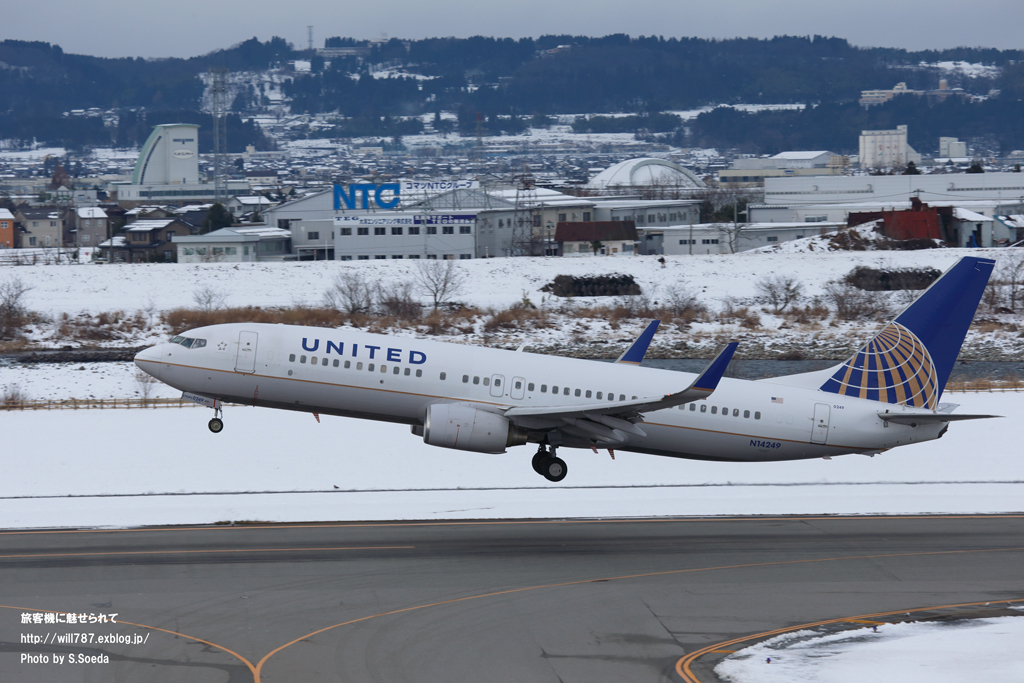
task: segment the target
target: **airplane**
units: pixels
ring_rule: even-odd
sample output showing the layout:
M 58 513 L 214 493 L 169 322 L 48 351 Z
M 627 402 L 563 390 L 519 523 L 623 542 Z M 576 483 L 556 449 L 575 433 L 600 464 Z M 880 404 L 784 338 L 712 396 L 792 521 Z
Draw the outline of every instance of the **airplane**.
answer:
M 183 392 L 183 398 L 215 409 L 208 428 L 215 433 L 223 431 L 222 404 L 229 403 L 310 412 L 319 420 L 321 414 L 407 424 L 428 445 L 465 451 L 497 454 L 527 443 L 539 444 L 531 466 L 552 483 L 563 480 L 568 470 L 558 448 L 625 451 L 700 460 L 754 462 L 825 458 L 846 454 L 874 455 L 891 448 L 941 438 L 953 421 L 997 416 L 953 413 L 957 405 L 939 402 L 994 265 L 994 260 L 964 256 L 850 358 L 826 370 L 751 381 L 723 377 L 738 344 L 732 341 L 698 374 L 638 367 L 658 326 L 655 320 L 615 364 L 523 352 L 374 334 L 347 328 L 334 329 L 278 324 L 233 323 L 201 327 L 139 352 L 134 361 L 141 370 Z

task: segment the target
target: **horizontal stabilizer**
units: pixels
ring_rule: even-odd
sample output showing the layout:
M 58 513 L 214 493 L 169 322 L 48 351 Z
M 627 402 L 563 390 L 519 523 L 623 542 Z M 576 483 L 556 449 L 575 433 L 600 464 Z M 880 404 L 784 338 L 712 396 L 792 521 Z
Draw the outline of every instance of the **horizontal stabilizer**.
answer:
M 1004 417 L 996 415 L 966 414 L 936 413 L 897 413 L 879 412 L 878 415 L 883 421 L 906 425 L 915 426 L 926 424 L 967 420 L 995 418 Z

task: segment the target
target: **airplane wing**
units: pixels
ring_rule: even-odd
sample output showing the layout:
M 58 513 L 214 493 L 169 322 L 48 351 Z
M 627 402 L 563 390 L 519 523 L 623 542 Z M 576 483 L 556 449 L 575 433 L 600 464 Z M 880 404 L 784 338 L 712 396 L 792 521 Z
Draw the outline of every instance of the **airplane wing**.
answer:
M 630 347 L 617 358 L 615 362 L 619 363 L 639 365 L 642 361 L 657 329 L 661 320 L 653 320 L 644 331 Z
M 596 421 L 607 426 L 612 420 L 617 425 L 611 429 L 631 430 L 622 428 L 626 425 L 635 426 L 621 417 L 633 417 L 645 412 L 660 410 L 709 397 L 717 387 L 738 345 L 738 342 L 730 342 L 690 385 L 681 391 L 659 397 L 653 397 L 629 401 L 607 402 L 580 405 L 536 407 L 520 406 L 511 408 L 503 414 L 507 417 L 512 418 L 533 417 L 565 421 L 582 420 L 594 421 L 594 418 L 611 418 L 611 420 L 597 419 Z

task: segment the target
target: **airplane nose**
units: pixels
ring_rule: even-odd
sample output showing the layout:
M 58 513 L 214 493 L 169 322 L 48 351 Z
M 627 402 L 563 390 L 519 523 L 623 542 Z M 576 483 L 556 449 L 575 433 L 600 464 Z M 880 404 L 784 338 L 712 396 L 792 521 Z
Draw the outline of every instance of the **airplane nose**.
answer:
M 138 368 L 148 372 L 146 363 L 152 363 L 157 361 L 157 349 L 160 348 L 155 346 L 144 349 L 136 354 L 134 358 L 134 362 Z

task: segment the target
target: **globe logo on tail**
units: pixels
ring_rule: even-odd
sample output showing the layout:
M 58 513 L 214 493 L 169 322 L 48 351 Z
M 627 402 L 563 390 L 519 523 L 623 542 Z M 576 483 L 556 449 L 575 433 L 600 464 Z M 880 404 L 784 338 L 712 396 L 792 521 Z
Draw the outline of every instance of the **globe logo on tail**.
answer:
M 838 369 L 828 381 L 821 387 L 822 391 L 883 402 L 936 410 L 938 402 L 939 392 L 936 368 L 928 350 L 916 335 L 899 323 L 892 322 Z

